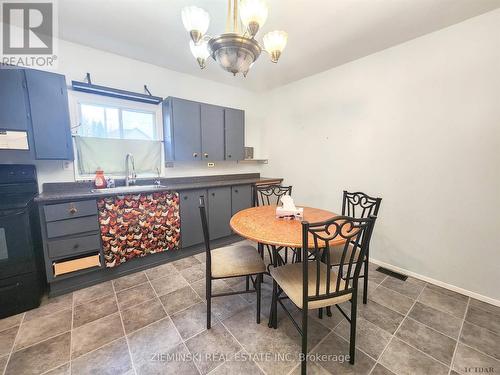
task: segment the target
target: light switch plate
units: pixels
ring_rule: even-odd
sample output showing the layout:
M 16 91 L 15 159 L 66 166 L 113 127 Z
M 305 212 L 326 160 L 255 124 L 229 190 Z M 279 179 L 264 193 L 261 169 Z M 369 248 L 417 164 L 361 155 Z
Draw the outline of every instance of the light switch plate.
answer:
M 208 162 L 207 164 L 208 168 L 212 168 L 215 167 L 215 163 L 213 162 Z

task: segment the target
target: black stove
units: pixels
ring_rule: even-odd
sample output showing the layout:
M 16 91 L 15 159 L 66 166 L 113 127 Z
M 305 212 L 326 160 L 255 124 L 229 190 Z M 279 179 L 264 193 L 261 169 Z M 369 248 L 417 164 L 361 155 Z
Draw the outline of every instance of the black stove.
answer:
M 36 194 L 29 194 L 6 194 L 0 195 L 0 211 L 15 209 L 21 209 L 25 208 L 31 204 Z
M 42 262 L 42 255 L 39 224 L 34 199 L 38 192 L 38 188 L 35 167 L 31 165 L 0 165 L 0 318 L 19 313 L 39 306 L 41 296 L 44 290 L 44 282 Z

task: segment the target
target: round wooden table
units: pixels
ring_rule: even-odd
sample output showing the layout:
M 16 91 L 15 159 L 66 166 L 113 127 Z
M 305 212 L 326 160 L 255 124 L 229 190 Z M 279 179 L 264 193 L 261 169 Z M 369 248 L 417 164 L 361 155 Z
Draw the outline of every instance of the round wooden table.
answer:
M 240 211 L 233 215 L 230 221 L 230 225 L 233 231 L 239 235 L 250 240 L 258 243 L 259 252 L 263 257 L 264 245 L 268 245 L 267 248 L 271 259 L 271 263 L 268 267 L 272 266 L 275 267 L 287 263 L 289 247 L 295 252 L 291 261 L 300 261 L 301 256 L 300 251 L 303 245 L 302 236 L 302 226 L 300 220 L 293 220 L 279 219 L 275 217 L 276 205 L 270 205 L 250 208 Z M 312 223 L 324 221 L 338 215 L 329 211 L 314 208 L 304 207 L 304 220 Z M 330 246 L 333 246 L 345 243 L 345 239 L 330 240 Z M 274 311 L 271 306 L 268 325 L 271 329 Z M 309 235 L 308 248 L 314 248 L 314 242 L 311 235 Z M 285 253 L 285 259 L 278 253 L 284 249 Z
M 260 244 L 265 244 L 280 247 L 302 248 L 303 243 L 302 238 L 302 228 L 300 220 L 293 220 L 279 219 L 275 217 L 276 205 L 270 205 L 250 208 L 240 211 L 233 215 L 230 221 L 230 225 L 233 231 L 239 235 Z M 304 220 L 312 223 L 324 221 L 338 215 L 332 212 L 316 208 L 304 207 Z M 329 242 L 331 247 L 345 243 L 345 239 L 340 238 Z M 314 243 L 310 234 L 309 241 L 309 248 L 314 248 Z

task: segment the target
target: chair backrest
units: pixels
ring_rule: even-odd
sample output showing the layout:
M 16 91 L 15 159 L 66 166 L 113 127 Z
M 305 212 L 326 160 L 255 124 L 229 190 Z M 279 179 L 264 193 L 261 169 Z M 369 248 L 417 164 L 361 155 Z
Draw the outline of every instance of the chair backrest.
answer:
M 281 196 L 286 195 L 286 194 L 291 195 L 292 191 L 292 186 L 283 186 L 275 184 L 269 185 L 256 185 L 254 189 L 254 206 L 278 205 Z
M 342 211 L 342 215 L 357 218 L 364 218 L 368 217 L 372 215 L 377 217 L 380 206 L 382 198 L 377 198 L 371 197 L 366 194 L 362 192 L 349 192 L 344 190 L 343 194 Z
M 199 207 L 202 225 L 206 255 L 206 263 L 207 275 L 210 276 L 211 270 L 211 260 L 210 243 L 208 223 L 206 212 L 205 201 L 205 197 L 200 195 L 199 200 Z
M 337 216 L 331 219 L 317 223 L 302 222 L 302 234 L 303 238 L 302 259 L 311 259 L 310 252 L 316 255 L 309 261 L 303 262 L 303 289 L 303 307 L 310 301 L 321 300 L 335 297 L 350 293 L 357 294 L 357 285 L 362 263 L 355 260 L 359 257 L 363 259 L 369 243 L 375 220 L 374 216 L 358 219 L 345 216 Z M 322 253 L 322 249 L 328 248 L 333 241 L 337 242 L 339 239 L 344 240 L 343 251 L 338 269 L 332 269 L 333 264 L 330 259 L 330 251 Z M 315 263 L 315 277 L 312 276 L 314 291 L 308 291 L 309 283 L 309 277 L 308 273 L 311 262 Z M 310 247 L 311 242 L 315 245 Z

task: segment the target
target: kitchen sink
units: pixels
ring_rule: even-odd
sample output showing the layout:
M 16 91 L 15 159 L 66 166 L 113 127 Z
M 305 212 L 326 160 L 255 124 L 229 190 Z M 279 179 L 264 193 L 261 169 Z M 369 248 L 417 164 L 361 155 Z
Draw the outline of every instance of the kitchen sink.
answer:
M 166 188 L 164 185 L 134 185 L 130 186 L 122 186 L 110 188 L 94 189 L 91 190 L 92 193 L 112 193 L 114 194 L 139 192 L 146 191 L 150 191 L 152 190 Z

